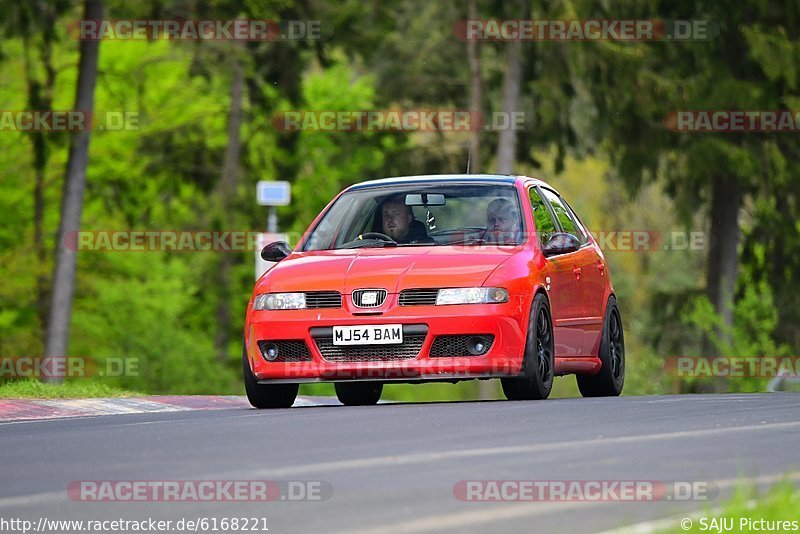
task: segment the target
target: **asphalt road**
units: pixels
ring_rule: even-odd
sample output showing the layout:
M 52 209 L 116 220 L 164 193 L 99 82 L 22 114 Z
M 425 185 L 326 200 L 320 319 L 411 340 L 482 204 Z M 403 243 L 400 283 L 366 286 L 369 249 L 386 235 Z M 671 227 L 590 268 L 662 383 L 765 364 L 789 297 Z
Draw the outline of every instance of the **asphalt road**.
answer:
M 491 532 L 596 532 L 654 519 L 681 515 L 719 505 L 743 477 L 762 485 L 772 484 L 784 474 L 800 472 L 800 394 L 773 394 L 640 397 L 605 399 L 556 399 L 540 402 L 511 402 L 503 401 L 381 405 L 370 407 L 319 406 L 272 411 L 236 410 L 121 415 L 0 425 L 0 518 L 46 519 L 195 519 L 203 517 L 259 517 L 270 532 L 422 532 L 426 531 Z M 319 481 L 332 492 L 324 501 L 229 502 L 84 502 L 71 500 L 66 489 L 71 482 L 85 480 L 250 480 Z M 465 502 L 454 497 L 454 487 L 460 480 L 597 480 L 698 481 L 712 484 L 711 501 L 602 502 Z

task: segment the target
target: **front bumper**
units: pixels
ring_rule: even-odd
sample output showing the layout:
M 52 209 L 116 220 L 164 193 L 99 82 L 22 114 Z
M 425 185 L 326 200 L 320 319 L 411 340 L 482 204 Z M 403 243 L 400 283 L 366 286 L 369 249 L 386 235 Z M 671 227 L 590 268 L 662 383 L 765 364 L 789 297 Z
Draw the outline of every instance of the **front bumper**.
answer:
M 529 305 L 518 295 L 503 304 L 435 306 L 395 306 L 379 314 L 364 312 L 352 312 L 346 309 L 319 309 L 252 312 L 246 330 L 246 348 L 252 371 L 258 380 L 266 383 L 365 380 L 407 381 L 430 380 L 456 380 L 468 378 L 514 376 L 520 372 L 524 350 L 527 318 L 523 312 Z M 400 356 L 394 357 L 386 349 L 387 345 L 375 346 L 375 354 L 382 354 L 382 359 L 370 359 L 370 349 L 358 348 L 356 361 L 341 361 L 349 358 L 331 353 L 331 342 L 325 340 L 333 326 L 376 325 L 402 324 L 404 332 L 404 345 L 414 338 L 421 348 L 394 352 Z M 491 348 L 483 355 L 431 356 L 431 349 L 438 336 L 483 335 L 492 337 Z M 259 348 L 259 342 L 303 341 L 308 349 L 307 361 L 267 361 Z

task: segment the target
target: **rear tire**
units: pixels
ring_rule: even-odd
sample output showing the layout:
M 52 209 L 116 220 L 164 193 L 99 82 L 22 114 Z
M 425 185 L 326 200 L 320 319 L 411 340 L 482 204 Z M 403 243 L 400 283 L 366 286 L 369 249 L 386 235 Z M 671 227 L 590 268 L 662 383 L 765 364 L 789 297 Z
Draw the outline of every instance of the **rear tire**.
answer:
M 253 375 L 247 355 L 246 346 L 244 347 L 242 360 L 244 384 L 247 397 L 250 403 L 253 407 L 261 409 L 274 408 L 287 408 L 292 406 L 296 398 L 299 388 L 299 384 L 259 384 L 257 378 Z
M 621 319 L 615 297 L 611 296 L 608 301 L 599 351 L 599 355 L 602 365 L 599 373 L 595 375 L 576 375 L 577 383 L 581 394 L 586 397 L 620 396 L 624 385 L 625 363 L 624 338 Z
M 528 323 L 528 328 L 521 376 L 512 378 L 502 378 L 501 382 L 504 393 L 508 400 L 533 400 L 546 399 L 551 392 L 554 378 L 554 341 L 552 320 L 548 302 L 544 294 L 538 293 L 534 298 Z
M 334 385 L 337 398 L 343 404 L 347 406 L 375 405 L 380 399 L 382 392 L 383 384 L 379 382 L 336 382 Z

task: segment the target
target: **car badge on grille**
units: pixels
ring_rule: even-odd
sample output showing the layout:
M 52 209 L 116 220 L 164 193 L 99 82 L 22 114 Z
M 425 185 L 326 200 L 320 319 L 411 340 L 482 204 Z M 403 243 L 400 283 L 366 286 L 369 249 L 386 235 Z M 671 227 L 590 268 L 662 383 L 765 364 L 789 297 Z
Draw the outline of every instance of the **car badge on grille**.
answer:
M 379 307 L 383 304 L 387 296 L 387 291 L 384 289 L 359 289 L 352 292 L 352 299 L 353 303 L 356 307 L 363 308 Z

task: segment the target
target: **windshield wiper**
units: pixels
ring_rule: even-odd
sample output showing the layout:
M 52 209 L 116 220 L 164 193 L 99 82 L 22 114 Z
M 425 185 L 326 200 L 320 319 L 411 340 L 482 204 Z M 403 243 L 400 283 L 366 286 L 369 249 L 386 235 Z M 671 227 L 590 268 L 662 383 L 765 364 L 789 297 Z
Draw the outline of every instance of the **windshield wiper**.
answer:
M 373 248 L 397 247 L 397 243 L 393 243 L 378 239 L 358 239 L 343 244 L 337 248 L 342 249 Z
M 446 243 L 448 245 L 456 245 L 473 246 L 477 246 L 482 245 L 488 243 L 480 238 L 477 239 L 466 239 L 459 241 L 457 241 Z

